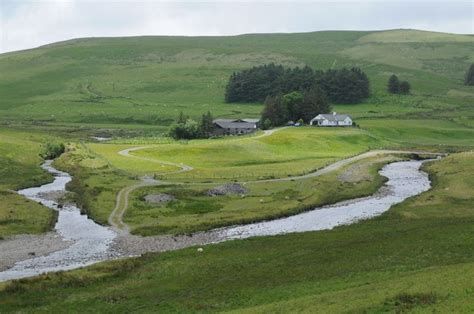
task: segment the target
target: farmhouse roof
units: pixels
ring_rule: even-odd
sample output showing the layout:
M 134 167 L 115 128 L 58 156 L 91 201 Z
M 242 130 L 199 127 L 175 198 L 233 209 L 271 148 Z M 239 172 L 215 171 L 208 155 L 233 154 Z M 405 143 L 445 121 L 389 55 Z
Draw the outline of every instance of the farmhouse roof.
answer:
M 321 119 L 317 117 L 321 117 L 323 119 L 330 121 L 342 121 L 346 119 L 347 118 L 351 118 L 349 115 L 345 114 L 338 114 L 334 113 L 332 114 L 322 114 L 318 115 L 315 119 L 317 120 Z
M 256 128 L 257 126 L 256 125 L 259 120 L 257 119 L 216 119 L 212 122 L 222 128 L 243 129 L 252 128 Z

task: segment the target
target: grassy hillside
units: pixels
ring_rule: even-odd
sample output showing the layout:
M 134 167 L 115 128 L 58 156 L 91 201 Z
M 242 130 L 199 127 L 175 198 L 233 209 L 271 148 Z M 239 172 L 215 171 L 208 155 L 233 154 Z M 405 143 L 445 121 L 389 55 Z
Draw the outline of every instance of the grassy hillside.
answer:
M 0 114 L 0 122 L 67 123 L 76 125 L 107 124 L 107 127 L 117 128 L 119 124 L 142 124 L 167 126 L 181 110 L 195 117 L 209 109 L 218 117 L 259 116 L 261 104 L 225 104 L 222 99 L 228 76 L 234 71 L 255 65 L 273 62 L 291 66 L 307 65 L 320 69 L 335 68 L 345 66 L 359 66 L 370 75 L 374 96 L 363 105 L 340 107 L 358 117 L 371 117 L 432 115 L 441 116 L 448 115 L 446 108 L 472 116 L 472 106 L 468 107 L 473 96 L 472 88 L 462 87 L 463 73 L 474 59 L 472 48 L 474 37 L 468 36 L 405 30 L 378 32 L 352 32 L 334 31 L 294 34 L 264 34 L 227 37 L 147 37 L 79 39 L 53 44 L 36 49 L 0 55 Z M 385 93 L 386 80 L 393 71 L 413 85 L 413 96 L 390 96 Z
M 474 171 L 474 153 L 463 153 L 454 155 L 426 167 L 434 180 L 434 189 L 397 206 L 380 217 L 354 225 L 341 227 L 328 231 L 249 239 L 207 246 L 201 254 L 195 248 L 155 255 L 151 254 L 137 259 L 105 263 L 85 269 L 6 284 L 0 294 L 0 307 L 3 311 L 44 312 L 88 311 L 151 312 L 211 312 L 235 310 L 239 312 L 262 313 L 311 311 L 324 313 L 357 312 L 369 313 L 414 311 L 419 312 L 472 312 L 474 261 L 473 213 L 472 209 L 474 182 L 470 174 Z

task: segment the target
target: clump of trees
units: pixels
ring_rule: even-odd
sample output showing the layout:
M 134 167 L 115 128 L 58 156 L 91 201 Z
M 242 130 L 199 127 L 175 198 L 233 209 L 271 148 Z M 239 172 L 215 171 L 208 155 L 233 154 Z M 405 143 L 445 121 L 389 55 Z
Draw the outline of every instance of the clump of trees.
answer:
M 297 91 L 302 92 L 309 90 L 315 85 L 318 85 L 330 101 L 340 103 L 357 103 L 370 95 L 370 85 L 367 75 L 358 68 L 321 71 L 315 71 L 311 68 L 307 66 L 303 67 L 287 68 L 272 63 L 267 65 L 259 66 L 239 72 L 233 73 L 230 78 L 226 88 L 225 99 L 227 103 L 238 102 L 262 102 L 269 96 L 276 96 L 282 94 L 286 94 Z
M 411 87 L 408 81 L 400 81 L 396 75 L 392 74 L 389 79 L 388 82 L 387 89 L 389 93 L 394 94 L 409 94 L 410 92 Z
M 466 73 L 465 78 L 465 85 L 472 86 L 474 86 L 474 64 L 471 64 L 469 68 Z
M 47 143 L 44 147 L 42 152 L 40 153 L 40 157 L 46 160 L 48 160 L 57 158 L 65 152 L 65 145 L 62 143 Z
M 265 129 L 286 124 L 289 120 L 307 123 L 318 114 L 330 112 L 331 108 L 329 103 L 325 94 L 319 86 L 315 85 L 309 89 L 303 92 L 296 91 L 284 95 L 280 94 L 276 96 L 268 96 L 265 100 L 261 118 L 261 126 Z
M 214 128 L 213 121 L 213 117 L 210 111 L 206 112 L 208 113 L 202 115 L 200 121 L 198 122 L 190 118 L 182 112 L 179 115 L 175 123 L 170 126 L 168 133 L 172 138 L 177 139 L 186 139 L 207 138 L 211 136 Z

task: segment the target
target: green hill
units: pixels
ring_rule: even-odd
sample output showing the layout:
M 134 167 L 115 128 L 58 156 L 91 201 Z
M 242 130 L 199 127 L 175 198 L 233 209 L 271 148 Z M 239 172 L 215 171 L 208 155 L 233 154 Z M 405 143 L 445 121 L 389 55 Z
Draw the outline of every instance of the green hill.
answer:
M 472 117 L 467 104 L 474 95 L 473 89 L 462 86 L 463 73 L 474 59 L 473 36 L 406 30 L 371 32 L 333 31 L 291 34 L 260 34 L 223 37 L 143 37 L 78 39 L 52 44 L 34 49 L 0 55 L 0 117 L 1 122 L 28 121 L 48 123 L 111 124 L 143 124 L 165 126 L 181 111 L 196 116 L 210 109 L 216 116 L 259 116 L 261 104 L 225 104 L 223 100 L 224 89 L 229 75 L 234 71 L 256 65 L 273 62 L 290 66 L 308 65 L 318 69 L 336 68 L 346 66 L 359 66 L 368 73 L 371 80 L 373 95 L 366 103 L 356 106 L 341 106 L 340 109 L 361 117 L 390 117 L 423 112 L 423 117 L 444 114 L 443 108 L 460 112 Z M 414 95 L 405 97 L 386 95 L 385 90 L 386 80 L 392 72 L 411 82 Z

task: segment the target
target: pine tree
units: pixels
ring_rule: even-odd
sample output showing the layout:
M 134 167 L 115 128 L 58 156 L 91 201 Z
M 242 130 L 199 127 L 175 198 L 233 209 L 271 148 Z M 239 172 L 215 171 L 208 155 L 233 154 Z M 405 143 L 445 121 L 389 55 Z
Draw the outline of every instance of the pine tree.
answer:
M 331 109 L 323 91 L 317 86 L 313 86 L 310 90 L 306 91 L 303 96 L 303 100 L 297 109 L 297 114 L 299 119 L 303 119 L 304 123 L 309 123 L 309 121 L 317 115 L 321 113 L 328 113 Z
M 201 136 L 205 137 L 209 137 L 213 132 L 214 130 L 213 117 L 210 111 L 206 112 L 208 113 L 202 115 L 200 125 L 199 127 L 200 129 Z
M 288 118 L 287 110 L 284 104 L 281 96 L 268 96 L 265 101 L 264 108 L 262 112 L 261 121 L 265 121 L 268 119 L 271 123 L 272 126 L 277 126 L 282 125 L 287 122 Z
M 474 64 L 471 64 L 467 72 L 466 71 L 465 80 L 465 85 L 474 86 Z
M 394 94 L 398 94 L 399 92 L 400 83 L 398 77 L 394 74 L 392 74 L 389 79 L 388 82 L 388 92 Z
M 399 84 L 399 93 L 402 94 L 409 94 L 410 92 L 411 87 L 408 81 L 401 81 Z

